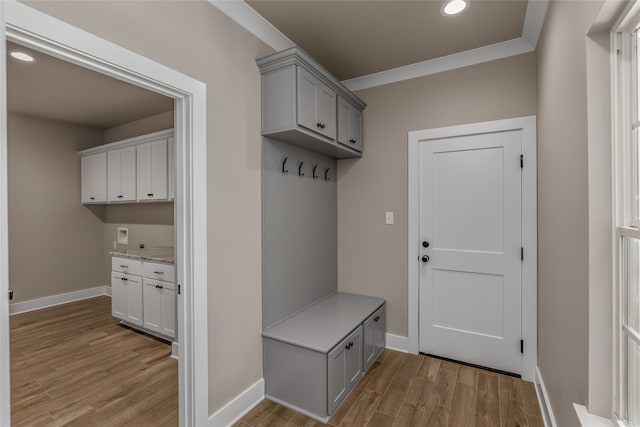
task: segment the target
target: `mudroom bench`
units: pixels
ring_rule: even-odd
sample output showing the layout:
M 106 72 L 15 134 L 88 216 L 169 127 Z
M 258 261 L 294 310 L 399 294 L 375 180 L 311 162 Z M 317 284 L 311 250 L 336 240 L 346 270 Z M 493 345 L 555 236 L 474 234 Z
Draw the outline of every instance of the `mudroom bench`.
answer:
M 326 423 L 334 412 L 383 350 L 385 346 L 385 300 L 381 298 L 337 292 L 269 328 L 262 333 L 264 345 L 264 375 L 267 398 L 320 421 Z

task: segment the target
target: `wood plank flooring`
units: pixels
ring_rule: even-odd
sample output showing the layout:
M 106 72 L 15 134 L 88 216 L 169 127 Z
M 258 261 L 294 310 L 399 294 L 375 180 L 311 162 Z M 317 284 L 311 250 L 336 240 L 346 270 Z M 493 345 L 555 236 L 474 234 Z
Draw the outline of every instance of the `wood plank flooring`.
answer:
M 447 427 L 544 427 L 533 384 L 522 380 L 454 363 L 420 355 L 411 355 L 389 350 L 385 350 L 378 360 L 366 374 L 329 421 L 331 427 L 408 427 L 412 426 Z M 264 400 L 233 426 L 235 427 L 316 427 L 322 424 L 296 412 L 268 400 Z
M 98 297 L 54 307 L 11 316 L 11 411 L 12 426 L 178 426 L 178 386 L 177 361 L 169 357 L 171 352 L 170 344 L 122 326 L 111 315 L 111 298 Z

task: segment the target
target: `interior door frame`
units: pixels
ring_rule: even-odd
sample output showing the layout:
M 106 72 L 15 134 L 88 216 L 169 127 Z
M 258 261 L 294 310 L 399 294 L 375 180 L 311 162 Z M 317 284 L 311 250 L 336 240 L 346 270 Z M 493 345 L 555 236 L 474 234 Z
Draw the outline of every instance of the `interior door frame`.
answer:
M 208 397 L 207 254 L 206 106 L 206 84 L 23 4 L 11 0 L 0 2 L 0 236 L 0 295 L 5 295 L 0 300 L 0 402 L 0 425 L 10 425 L 10 375 L 8 279 L 7 142 L 6 70 L 5 53 L 7 40 L 175 99 L 176 177 L 175 222 L 176 238 L 177 284 L 182 288 L 178 299 L 179 415 L 180 426 L 208 425 Z
M 537 203 L 536 116 L 521 117 L 408 132 L 408 351 L 417 354 L 419 350 L 419 253 L 420 231 L 419 205 L 419 179 L 420 175 L 419 144 L 430 140 L 516 130 L 522 130 L 522 149 L 524 164 L 522 171 L 522 243 L 524 250 L 524 259 L 522 263 L 522 336 L 524 343 L 522 378 L 534 382 L 537 363 Z

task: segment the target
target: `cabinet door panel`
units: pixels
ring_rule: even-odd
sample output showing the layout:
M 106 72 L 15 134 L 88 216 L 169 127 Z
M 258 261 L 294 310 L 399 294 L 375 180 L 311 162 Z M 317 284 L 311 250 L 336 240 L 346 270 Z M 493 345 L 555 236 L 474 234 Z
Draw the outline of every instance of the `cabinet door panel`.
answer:
M 376 323 L 374 320 L 376 314 L 374 314 L 365 321 L 363 325 L 363 349 L 364 371 L 366 372 L 370 367 L 375 359 L 376 348 L 375 345 L 375 339 L 374 339 Z
M 95 202 L 107 202 L 107 153 L 100 153 L 91 157 L 94 157 L 92 167 L 94 171 L 94 192 Z
M 137 198 L 140 200 L 148 200 L 152 198 L 151 169 L 151 143 L 146 143 L 136 146 L 136 162 L 137 170 L 136 174 L 137 178 Z
M 143 281 L 143 287 L 144 327 L 157 332 L 161 332 L 162 308 L 162 289 L 157 288 L 158 282 L 145 279 Z
M 176 191 L 176 149 L 175 138 L 169 138 L 168 143 L 168 171 L 169 169 L 168 178 L 168 199 L 172 200 L 175 199 Z
M 328 355 L 328 413 L 331 414 L 339 405 L 345 397 L 347 393 L 346 372 L 346 365 L 345 354 L 347 351 L 347 339 L 336 346 Z
M 94 187 L 93 160 L 93 156 L 85 156 L 81 158 L 81 199 L 82 203 L 90 203 L 95 202 L 94 191 Z
M 151 199 L 167 199 L 167 174 L 168 170 L 167 166 L 167 140 L 161 140 L 159 141 L 155 141 L 151 143 L 151 192 L 152 194 Z
M 139 326 L 143 326 L 143 296 L 142 281 L 140 277 L 136 276 L 127 276 L 126 286 L 127 290 L 127 311 L 126 320 L 131 323 Z
M 304 69 L 298 67 L 298 93 L 297 118 L 298 124 L 316 132 L 319 132 L 317 116 L 317 95 L 318 83 L 317 79 Z
M 132 201 L 136 200 L 136 151 L 135 147 L 128 147 L 120 150 L 120 193 L 121 197 L 117 200 L 126 201 Z
M 175 337 L 175 331 L 176 315 L 175 311 L 176 307 L 176 295 L 175 290 L 169 286 L 165 285 L 162 290 L 162 302 L 161 300 L 162 307 L 161 328 L 160 332 L 170 337 Z
M 336 129 L 335 125 L 336 119 L 336 93 L 325 85 L 319 82 L 317 89 L 317 121 L 323 125 L 321 127 L 318 132 L 334 141 L 336 137 Z
M 119 275 L 116 273 L 112 273 L 111 282 L 112 311 L 112 315 L 117 318 L 126 319 L 126 310 L 127 298 L 125 282 L 121 279 L 125 276 L 123 275 Z
M 353 148 L 357 150 L 362 151 L 363 146 L 362 135 L 362 113 L 356 109 L 352 107 L 350 110 L 349 131 L 350 139 L 349 137 L 350 145 Z
M 338 96 L 337 111 L 337 141 L 342 144 L 346 146 L 350 146 L 349 138 L 350 128 L 349 121 L 350 117 L 351 107 L 349 103 L 345 100 L 342 97 Z
M 360 326 L 351 335 L 348 340 L 350 348 L 347 351 L 345 355 L 345 361 L 346 387 L 348 392 L 354 387 L 362 376 L 363 356 L 362 350 L 363 346 L 363 339 L 362 326 Z
M 385 306 L 380 308 L 376 317 L 379 317 L 378 321 L 375 322 L 374 336 L 375 348 L 376 355 L 375 353 L 374 359 L 385 348 L 386 342 L 386 319 Z
M 107 183 L 108 201 L 118 201 L 122 198 L 121 189 L 121 150 L 108 151 L 107 162 Z

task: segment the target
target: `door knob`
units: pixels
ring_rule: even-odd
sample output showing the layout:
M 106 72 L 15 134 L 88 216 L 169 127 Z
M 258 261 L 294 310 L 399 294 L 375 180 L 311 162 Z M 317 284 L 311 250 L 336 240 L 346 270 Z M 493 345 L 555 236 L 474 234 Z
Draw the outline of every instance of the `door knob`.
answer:
M 429 261 L 430 257 L 427 255 L 423 255 L 421 259 L 423 263 L 427 263 Z
M 422 245 L 424 248 L 428 248 L 430 245 L 428 241 L 424 241 L 423 240 Z

